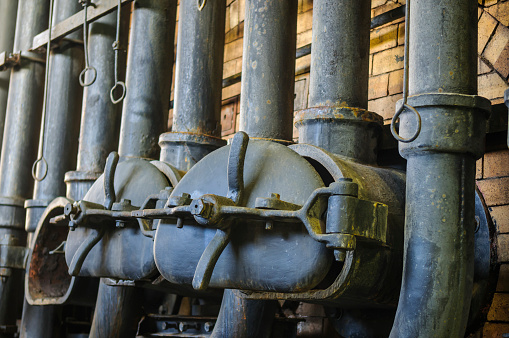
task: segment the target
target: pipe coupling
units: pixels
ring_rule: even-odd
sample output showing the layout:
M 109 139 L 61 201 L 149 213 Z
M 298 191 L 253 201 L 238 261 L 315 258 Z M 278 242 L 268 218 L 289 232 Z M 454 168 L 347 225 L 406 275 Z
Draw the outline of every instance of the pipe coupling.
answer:
M 408 97 L 407 104 L 415 108 L 422 118 L 420 133 L 416 139 L 409 143 L 399 143 L 400 154 L 406 158 L 415 153 L 419 153 L 423 151 L 470 154 L 476 158 L 482 156 L 484 149 L 484 138 L 486 130 L 486 123 L 491 110 L 491 102 L 482 96 L 448 93 L 428 93 Z M 409 111 L 404 111 L 400 116 L 400 135 L 404 138 L 408 138 L 414 135 L 419 125 L 417 115 Z M 399 100 L 396 105 L 396 112 L 401 106 L 404 100 Z
M 25 224 L 25 212 L 24 205 L 25 199 L 21 198 L 13 197 L 0 197 L 0 227 L 11 228 L 18 228 L 23 229 Z

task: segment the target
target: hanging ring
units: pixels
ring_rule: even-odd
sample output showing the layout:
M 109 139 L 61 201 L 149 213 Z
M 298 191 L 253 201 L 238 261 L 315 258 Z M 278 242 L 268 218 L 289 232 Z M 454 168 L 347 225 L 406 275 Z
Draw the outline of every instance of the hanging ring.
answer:
M 120 102 L 125 98 L 126 94 L 126 87 L 124 82 L 123 81 L 119 81 L 115 83 L 115 84 L 111 89 L 110 94 L 110 98 L 113 104 L 116 104 Z M 121 87 L 122 91 L 122 92 L 121 96 L 117 99 L 114 98 L 114 92 L 117 87 Z
M 206 4 L 206 1 L 208 0 L 197 0 L 198 10 L 201 11 L 202 11 Z
M 44 157 L 40 157 L 33 163 L 32 170 L 32 175 L 33 179 L 39 182 L 43 180 L 44 180 L 47 175 L 48 171 L 48 164 L 45 158 Z M 44 167 L 44 170 L 42 176 L 40 177 L 37 176 L 37 173 L 36 169 L 37 169 L 39 163 L 43 163 Z
M 97 77 L 97 70 L 92 66 L 87 66 L 89 67 L 85 67 L 80 74 L 79 79 L 80 85 L 83 87 L 87 87 L 93 84 L 95 81 Z M 85 81 L 84 75 L 90 70 L 93 74 L 91 81 L 87 83 Z
M 421 117 L 418 111 L 413 107 L 405 103 L 398 109 L 398 110 L 391 120 L 391 132 L 394 138 L 400 142 L 405 143 L 409 143 L 415 140 L 419 135 L 421 131 L 422 123 Z M 407 108 L 415 114 L 418 120 L 417 130 L 416 131 L 413 136 L 407 139 L 401 137 L 396 130 L 395 126 L 396 122 L 399 118 L 400 114 L 406 109 L 404 108 Z

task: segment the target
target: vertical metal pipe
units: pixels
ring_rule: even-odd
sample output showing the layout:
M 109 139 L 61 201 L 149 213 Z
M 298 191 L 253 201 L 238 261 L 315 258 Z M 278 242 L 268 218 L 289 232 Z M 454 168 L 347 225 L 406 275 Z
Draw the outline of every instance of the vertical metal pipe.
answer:
M 167 162 L 186 172 L 198 161 L 206 155 L 226 143 L 220 139 L 221 135 L 220 117 L 221 109 L 221 88 L 224 47 L 224 35 L 226 3 L 222 1 L 207 1 L 201 11 L 196 1 L 185 1 L 180 4 L 175 87 L 175 94 L 172 132 L 165 133 L 160 136 L 159 143 L 161 150 L 160 160 Z
M 367 111 L 368 95 L 370 28 L 371 0 L 348 0 L 344 1 L 316 0 L 313 5 L 313 39 L 311 61 L 309 100 L 310 108 L 297 113 L 296 126 L 299 131 L 299 143 L 311 144 L 364 163 L 375 164 L 376 160 L 377 137 L 380 133 L 383 120 L 381 116 Z
M 75 165 L 78 127 L 79 123 L 79 113 L 81 109 L 82 89 L 77 80 L 82 68 L 83 58 L 82 48 L 72 43 L 71 45 L 63 46 L 51 52 L 48 64 L 50 73 L 49 74 L 46 121 L 42 121 L 45 125 L 43 156 L 46 160 L 47 165 L 38 165 L 37 177 L 44 177 L 44 180 L 35 181 L 33 199 L 25 201 L 25 206 L 27 210 L 25 229 L 30 233 L 34 232 L 40 217 L 51 200 L 65 193 L 64 173 Z M 32 306 L 25 302 L 24 305 L 21 326 L 21 337 L 55 337 L 54 329 L 55 314 L 62 309 L 54 305 L 42 306 Z M 63 0 L 55 0 L 52 22 L 55 24 L 78 12 L 81 7 L 78 2 Z M 68 38 L 77 38 L 77 33 L 73 33 Z
M 324 0 L 315 0 L 313 4 L 313 20 L 311 64 L 309 95 L 309 107 L 328 106 L 338 106 L 355 107 L 367 109 L 368 99 L 369 57 L 371 8 L 371 0 L 348 0 L 344 1 Z
M 116 25 L 116 13 L 112 13 L 92 23 L 89 27 L 89 42 L 88 51 L 90 59 L 97 71 L 97 77 L 94 83 L 84 89 L 82 112 L 77 163 L 77 171 L 66 172 L 65 179 L 67 186 L 67 197 L 76 200 L 82 199 L 93 183 L 103 171 L 107 155 L 118 148 L 118 141 L 121 106 L 112 104 L 109 93 L 114 84 L 114 52 L 112 48 L 112 43 L 115 39 Z M 88 71 L 86 76 L 91 76 Z M 87 77 L 86 82 L 90 82 Z
M 206 4 L 202 10 L 198 9 L 197 1 L 182 1 L 179 10 L 179 22 L 176 69 L 173 127 L 172 131 L 177 132 L 198 133 L 217 137 L 221 136 L 220 120 L 221 110 L 221 87 L 223 64 L 225 15 L 226 3 L 222 1 L 214 1 Z
M 270 337 L 271 329 L 277 305 L 277 301 L 263 301 L 249 300 L 238 298 L 232 290 L 225 290 L 223 297 L 219 315 L 211 337 L 214 338 L 228 337 L 245 338 L 253 338 Z
M 174 55 L 174 40 L 176 13 L 176 0 L 140 0 L 135 3 L 132 19 L 127 71 L 127 94 L 124 101 L 119 144 L 119 155 L 126 157 L 140 157 L 157 159 L 159 156 L 158 137 L 166 128 L 168 115 Z
M 7 104 L 6 115 L 0 165 L 0 232 L 4 241 L 1 249 L 7 252 L 25 245 L 25 237 L 24 226 L 25 214 L 23 206 L 25 198 L 30 198 L 32 192 L 31 167 L 35 159 L 38 130 L 39 125 L 33 121 L 40 121 L 40 111 L 42 100 L 44 69 L 42 64 L 22 59 L 21 65 L 12 69 Z M 39 1 L 20 0 L 18 4 L 18 13 L 14 46 L 14 51 L 27 51 L 31 46 L 33 37 L 47 28 L 49 2 L 45 0 Z M 20 270 L 1 265 L 0 270 L 0 325 L 8 327 L 14 325 L 22 304 L 22 293 L 15 289 L 22 284 L 22 274 Z M 40 57 L 27 52 L 23 52 L 25 56 Z
M 416 336 L 423 337 L 463 337 L 468 317 L 473 278 L 474 234 L 475 160 L 483 154 L 486 115 L 484 111 L 489 110 L 490 101 L 477 96 L 476 48 L 477 44 L 477 2 L 473 0 L 412 0 L 406 7 L 410 10 L 409 47 L 409 92 L 408 105 L 415 107 L 422 117 L 422 130 L 414 142 L 400 144 L 400 152 L 407 160 L 404 273 L 397 314 L 390 337 Z M 409 110 L 401 115 L 400 132 L 403 137 L 411 136 L 420 126 L 415 114 Z
M 0 32 L 3 32 L 0 35 L 0 53 L 4 52 L 8 53 L 13 51 L 13 47 L 16 23 L 17 12 L 18 4 L 18 0 L 0 0 Z M 10 71 L 0 72 L 0 148 L 2 143 L 4 128 L 5 116 L 7 104 L 8 92 L 10 76 Z
M 127 70 L 127 95 L 124 102 L 119 142 L 119 155 L 126 157 L 157 158 L 159 154 L 157 143 L 157 139 L 167 124 L 171 86 L 177 1 L 173 0 L 140 0 L 135 3 L 132 18 Z M 109 286 L 101 279 L 98 292 L 96 308 L 94 314 L 90 336 L 94 338 L 103 337 L 113 338 L 130 337 L 136 334 L 137 324 L 141 316 L 140 291 L 136 287 L 114 286 Z
M 251 137 L 291 141 L 293 132 L 293 112 L 295 69 L 297 2 L 284 0 L 265 1 L 259 0 L 246 0 L 246 11 L 244 29 L 243 63 L 242 70 L 240 130 L 244 131 Z

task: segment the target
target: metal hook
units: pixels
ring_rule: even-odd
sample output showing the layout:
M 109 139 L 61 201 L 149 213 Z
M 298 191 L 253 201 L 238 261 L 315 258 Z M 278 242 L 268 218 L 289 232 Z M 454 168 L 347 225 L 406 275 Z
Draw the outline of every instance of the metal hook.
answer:
M 91 85 L 95 82 L 97 75 L 97 71 L 94 67 L 90 66 L 88 66 L 84 68 L 80 74 L 79 79 L 80 85 L 83 87 L 87 87 Z M 90 70 L 91 71 L 93 71 L 93 75 L 91 81 L 87 83 L 84 78 L 85 74 Z
M 39 182 L 43 180 L 44 180 L 47 175 L 48 171 L 48 165 L 47 161 L 44 157 L 40 157 L 33 163 L 32 170 L 32 175 L 33 179 Z M 37 175 L 37 168 L 39 163 L 43 163 L 44 165 L 44 169 L 43 173 L 40 178 Z
M 394 138 L 395 138 L 400 142 L 405 143 L 409 143 L 415 140 L 419 135 L 421 130 L 422 124 L 422 120 L 420 115 L 417 110 L 413 107 L 405 103 L 401 106 L 393 117 L 391 121 L 391 132 Z M 405 110 L 405 107 L 409 109 L 416 115 L 418 120 L 418 124 L 416 132 L 410 138 L 406 139 L 401 137 L 396 130 L 395 126 L 396 122 L 399 118 L 400 114 Z
M 118 81 L 120 82 L 116 82 L 114 86 L 111 89 L 110 94 L 110 98 L 113 104 L 116 104 L 120 102 L 125 98 L 126 94 L 126 87 L 124 82 L 122 81 Z M 119 85 L 122 89 L 122 93 L 121 96 L 117 99 L 114 98 L 114 92 L 117 87 L 119 87 Z
M 79 78 L 80 86 L 85 87 L 92 85 L 95 81 L 97 77 L 97 71 L 94 67 L 89 65 L 88 50 L 88 29 L 87 14 L 89 6 L 96 6 L 89 0 L 78 0 L 82 5 L 84 9 L 83 38 L 84 51 L 85 67 L 80 74 Z M 92 70 L 94 74 L 91 81 L 86 83 L 84 77 L 88 70 Z
M 200 11 L 202 11 L 206 4 L 206 1 L 208 0 L 202 0 L 197 0 L 197 4 L 199 12 Z M 201 5 L 200 2 L 200 1 L 201 1 Z

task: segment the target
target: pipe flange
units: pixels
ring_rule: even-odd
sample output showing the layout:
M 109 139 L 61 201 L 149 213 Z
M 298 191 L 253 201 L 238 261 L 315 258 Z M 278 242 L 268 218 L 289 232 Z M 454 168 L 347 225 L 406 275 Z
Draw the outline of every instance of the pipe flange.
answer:
M 0 227 L 17 228 L 23 229 L 25 224 L 25 212 L 24 205 L 25 199 L 16 197 L 10 197 L 2 196 L 0 199 Z
M 483 155 L 484 147 L 484 137 L 486 129 L 486 122 L 491 110 L 491 102 L 487 99 L 480 96 L 449 93 L 428 93 L 408 97 L 407 103 L 418 111 L 422 120 L 420 133 L 416 139 L 409 143 L 399 143 L 400 154 L 406 158 L 411 154 L 425 151 L 470 154 L 477 158 Z M 404 138 L 409 138 L 414 134 L 418 124 L 417 118 L 414 114 L 405 112 L 400 115 L 400 135 Z M 396 112 L 401 106 L 404 100 L 399 100 L 396 105 Z
M 226 141 L 225 141 L 220 138 L 204 134 L 187 132 L 167 132 L 160 135 L 159 140 L 159 144 L 161 148 L 169 143 L 185 143 L 190 144 L 205 145 L 215 147 L 220 147 L 226 145 Z
M 65 183 L 76 182 L 86 182 L 95 181 L 102 173 L 103 172 L 83 171 L 70 171 L 65 173 L 64 181 Z
M 374 123 L 381 126 L 383 125 L 383 117 L 373 112 L 361 108 L 341 106 L 322 106 L 318 107 L 314 107 L 301 110 L 297 112 L 295 119 L 295 126 L 297 127 L 309 120 L 332 120 L 340 122 L 342 121 L 355 122 L 365 122 Z
M 51 201 L 43 199 L 32 199 L 25 201 L 24 206 L 26 210 L 26 219 L 25 230 L 28 232 L 35 232 L 38 223 L 40 218 Z

